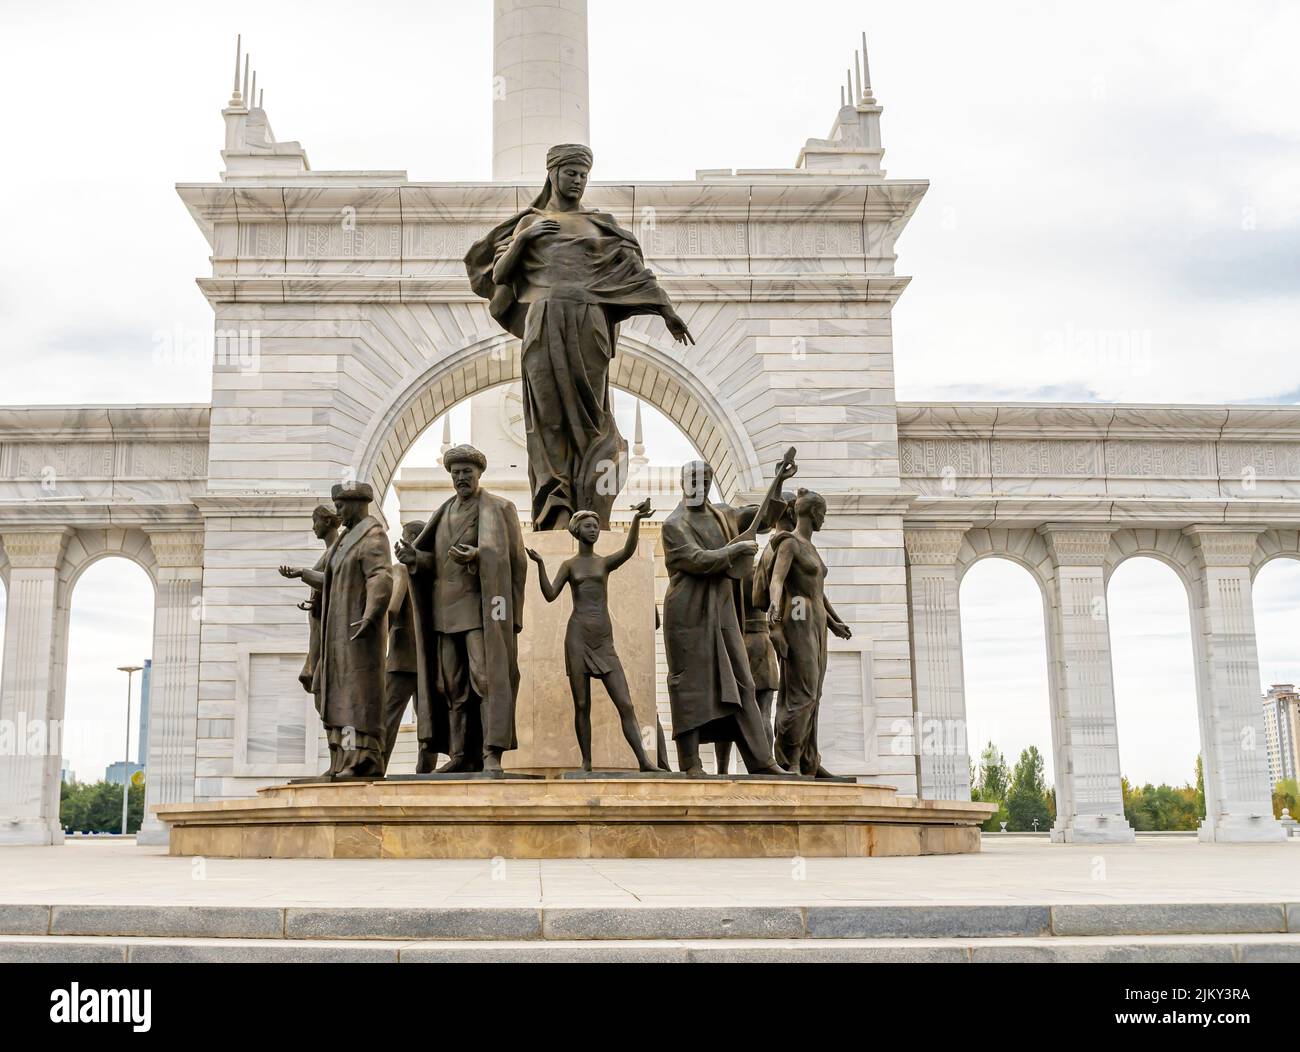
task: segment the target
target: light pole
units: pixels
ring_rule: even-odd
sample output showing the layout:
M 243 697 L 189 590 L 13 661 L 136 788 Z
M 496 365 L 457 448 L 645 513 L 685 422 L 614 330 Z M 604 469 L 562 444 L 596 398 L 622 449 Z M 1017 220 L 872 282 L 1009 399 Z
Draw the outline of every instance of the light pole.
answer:
M 123 770 L 124 786 L 122 802 L 121 833 L 125 836 L 127 832 L 130 779 L 129 768 L 129 743 L 131 723 L 130 713 L 131 705 L 131 691 L 133 672 L 141 670 L 141 666 L 119 666 L 118 670 L 128 673 L 128 686 L 126 700 L 126 741 L 124 751 L 124 765 Z

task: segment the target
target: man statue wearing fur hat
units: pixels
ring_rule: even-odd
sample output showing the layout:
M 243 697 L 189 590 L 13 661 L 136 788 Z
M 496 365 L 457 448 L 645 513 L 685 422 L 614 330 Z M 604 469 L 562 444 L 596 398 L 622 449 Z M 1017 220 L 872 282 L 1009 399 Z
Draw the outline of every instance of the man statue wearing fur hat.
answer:
M 391 563 L 387 538 L 382 525 L 368 513 L 374 494 L 369 484 L 353 482 L 333 486 L 332 495 L 342 531 L 325 556 L 321 593 L 321 643 L 313 687 L 318 699 L 330 749 L 329 776 L 382 777 L 384 773 L 384 690 L 386 618 L 392 588 Z
M 515 708 L 519 682 L 517 651 L 528 563 L 515 504 L 481 489 L 478 482 L 487 465 L 485 455 L 470 445 L 449 448 L 442 458 L 457 493 L 436 510 L 413 543 L 397 542 L 397 557 L 409 570 L 413 595 L 417 660 L 417 729 L 421 753 L 420 770 L 426 770 L 438 752 L 450 756 L 440 772 L 501 772 L 501 753 L 516 748 Z

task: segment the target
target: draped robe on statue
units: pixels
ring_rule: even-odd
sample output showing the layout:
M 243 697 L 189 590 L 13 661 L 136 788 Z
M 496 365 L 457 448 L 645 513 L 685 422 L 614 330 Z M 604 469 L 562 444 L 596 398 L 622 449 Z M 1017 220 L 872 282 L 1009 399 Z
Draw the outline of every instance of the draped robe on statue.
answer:
M 464 259 L 474 293 L 490 301 L 490 313 L 501 326 L 522 341 L 523 400 L 534 528 L 540 530 L 562 528 L 569 516 L 582 509 L 597 512 L 602 529 L 609 529 L 609 512 L 626 474 L 626 442 L 620 435 L 611 410 L 608 379 L 609 363 L 616 350 L 618 322 L 635 314 L 658 313 L 671 303 L 645 264 L 636 238 L 606 213 L 584 209 L 579 213 L 600 232 L 593 237 L 561 232 L 535 235 L 507 285 L 496 285 L 492 273 L 499 246 L 509 241 L 524 217 L 541 217 L 547 196 L 545 189 L 533 206 L 513 216 L 473 245 Z
M 752 521 L 755 507 L 736 508 L 723 504 L 707 504 L 704 514 L 696 514 L 679 505 L 664 522 L 661 537 L 670 582 L 664 602 L 663 625 L 674 738 L 698 729 L 701 742 L 735 741 L 750 771 L 771 765 L 772 757 L 758 707 L 741 622 L 742 601 L 739 589 L 750 581 L 748 561 L 732 561 L 723 549 L 738 537 L 743 516 Z

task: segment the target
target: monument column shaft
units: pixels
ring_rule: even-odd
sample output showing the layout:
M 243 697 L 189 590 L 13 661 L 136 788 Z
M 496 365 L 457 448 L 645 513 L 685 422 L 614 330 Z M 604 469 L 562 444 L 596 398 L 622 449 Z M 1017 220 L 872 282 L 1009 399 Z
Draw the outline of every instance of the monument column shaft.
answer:
M 202 572 L 203 534 L 193 530 L 149 534 L 158 564 L 150 693 L 149 738 L 145 746 L 145 813 L 137 841 L 140 846 L 168 843 L 168 829 L 151 811 L 155 804 L 193 802 L 197 733 L 199 651 L 202 620 Z
M 920 797 L 924 799 L 970 800 L 969 747 L 965 706 L 962 651 L 956 560 L 965 531 L 961 529 L 907 529 L 904 536 L 907 555 L 918 747 L 920 755 Z
M 1057 816 L 1051 837 L 1058 842 L 1129 842 L 1135 836 L 1124 815 L 1105 583 L 1104 564 L 1110 541 L 1110 531 L 1043 527 L 1055 570 L 1050 594 L 1048 624 L 1057 796 Z
M 64 840 L 59 818 L 62 705 L 63 645 L 60 635 L 59 573 L 71 529 L 4 534 L 3 540 L 11 568 L 8 586 L 0 699 L 0 719 L 6 729 L 12 728 L 12 741 L 0 751 L 0 844 L 57 844 Z
M 1260 701 L 1261 682 L 1253 614 L 1251 560 L 1257 544 L 1257 532 L 1194 526 L 1188 530 L 1201 555 L 1203 573 L 1194 620 L 1195 648 L 1199 666 L 1201 737 L 1206 816 L 1200 828 L 1201 840 L 1226 842 L 1283 840 L 1287 834 L 1273 817 L 1263 713 Z
M 587 0 L 494 0 L 493 131 L 493 180 L 541 183 L 545 177 L 545 155 L 550 146 L 572 142 L 589 144 L 588 93 Z

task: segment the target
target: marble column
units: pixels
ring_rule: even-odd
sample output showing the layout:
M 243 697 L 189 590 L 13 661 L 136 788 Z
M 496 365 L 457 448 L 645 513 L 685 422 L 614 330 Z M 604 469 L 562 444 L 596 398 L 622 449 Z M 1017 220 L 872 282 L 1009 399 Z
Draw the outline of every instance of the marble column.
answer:
M 8 586 L 2 672 L 0 680 L 0 844 L 58 844 L 64 840 L 59 815 L 63 670 L 60 657 L 59 572 L 71 529 L 64 527 L 38 531 L 4 531 L 3 541 L 11 569 Z
M 155 817 L 151 808 L 159 804 L 193 801 L 197 729 L 200 627 L 202 623 L 202 570 L 204 533 L 192 531 L 149 531 L 157 566 L 152 672 L 150 684 L 148 736 L 145 777 L 145 815 L 136 843 L 141 846 L 168 844 L 168 828 Z
M 908 594 L 911 618 L 915 731 L 919 755 L 921 799 L 970 800 L 969 748 L 964 696 L 963 664 L 958 596 L 957 555 L 965 534 L 965 527 L 907 527 L 903 535 L 908 564 Z
M 1054 567 L 1048 606 L 1048 636 L 1050 687 L 1053 697 L 1053 731 L 1057 794 L 1057 816 L 1051 832 L 1054 842 L 1131 842 L 1135 836 L 1124 815 L 1104 571 L 1104 564 L 1110 543 L 1110 528 L 1046 525 L 1041 527 Z
M 1253 842 L 1285 840 L 1286 832 L 1273 817 L 1263 714 L 1260 699 L 1261 684 L 1253 615 L 1251 564 L 1261 529 L 1195 525 L 1184 531 L 1192 540 L 1200 557 L 1202 576 L 1193 619 L 1194 642 L 1198 667 L 1199 706 L 1206 813 L 1198 834 L 1203 842 Z

